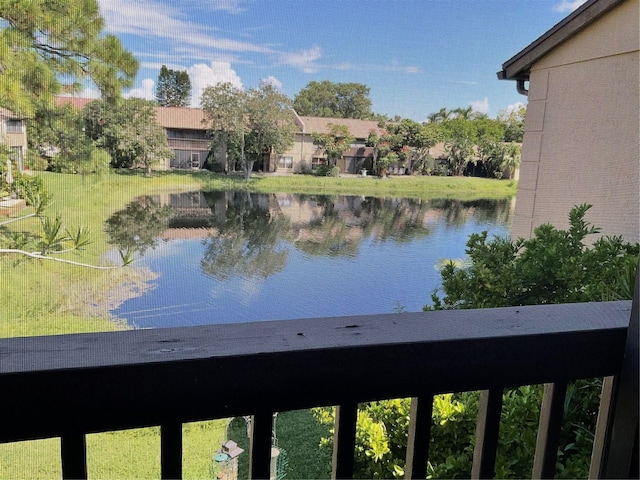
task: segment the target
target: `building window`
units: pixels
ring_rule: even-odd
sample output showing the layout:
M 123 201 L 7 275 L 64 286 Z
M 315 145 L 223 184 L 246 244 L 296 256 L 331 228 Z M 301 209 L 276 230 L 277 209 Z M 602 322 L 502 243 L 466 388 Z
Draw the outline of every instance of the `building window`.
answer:
M 7 121 L 7 133 L 22 133 L 23 131 L 23 121 L 21 120 L 10 119 L 8 120 Z
M 278 168 L 292 168 L 293 162 L 293 157 L 289 156 L 280 156 L 278 164 Z

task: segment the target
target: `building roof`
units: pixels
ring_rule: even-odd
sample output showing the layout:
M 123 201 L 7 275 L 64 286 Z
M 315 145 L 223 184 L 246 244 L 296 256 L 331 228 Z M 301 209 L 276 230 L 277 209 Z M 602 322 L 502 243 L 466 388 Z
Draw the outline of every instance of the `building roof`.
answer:
M 164 128 L 198 130 L 205 130 L 208 128 L 205 122 L 206 119 L 203 110 L 198 108 L 176 107 L 156 107 L 156 116 L 158 124 Z
M 366 139 L 371 131 L 379 133 L 385 131 L 378 126 L 378 121 L 367 120 L 336 118 L 298 116 L 302 133 L 310 134 L 315 133 L 329 133 L 329 126 L 330 124 L 347 126 L 351 134 L 357 139 Z
M 378 121 L 353 119 L 298 116 L 294 111 L 295 122 L 299 126 L 301 133 L 309 134 L 314 133 L 329 133 L 329 124 L 346 125 L 353 136 L 357 139 L 366 139 L 371 131 L 375 131 L 380 134 L 385 131 L 378 126 Z M 206 118 L 203 110 L 199 108 L 179 107 L 155 107 L 157 122 L 162 128 L 170 129 L 207 130 Z M 56 105 L 71 104 L 74 108 L 81 109 L 95 99 L 61 96 L 56 98 Z
M 12 120 L 20 120 L 26 118 L 23 116 L 19 115 L 12 111 L 8 109 L 1 107 L 0 108 L 0 118 Z
M 589 0 L 572 13 L 510 59 L 503 63 L 501 71 L 497 72 L 498 78 L 521 81 L 528 80 L 532 65 L 558 46 L 576 34 L 617 5 L 628 0 Z
M 56 106 L 62 106 L 67 104 L 71 104 L 73 108 L 78 109 L 82 109 L 89 103 L 95 100 L 95 98 L 86 98 L 66 96 L 56 96 L 55 99 Z

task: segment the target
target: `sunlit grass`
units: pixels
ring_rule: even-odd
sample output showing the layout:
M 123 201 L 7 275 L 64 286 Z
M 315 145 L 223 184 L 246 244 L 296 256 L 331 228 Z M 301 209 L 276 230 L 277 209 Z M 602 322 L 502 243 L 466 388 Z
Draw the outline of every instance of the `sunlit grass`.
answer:
M 87 466 L 89 478 L 119 480 L 160 478 L 160 433 L 158 427 L 153 427 L 87 435 Z M 0 444 L 0 479 L 40 479 L 61 478 L 60 440 L 56 438 L 36 441 Z M 213 456 L 224 441 L 227 419 L 184 424 L 183 429 L 183 479 L 203 479 L 210 478 Z

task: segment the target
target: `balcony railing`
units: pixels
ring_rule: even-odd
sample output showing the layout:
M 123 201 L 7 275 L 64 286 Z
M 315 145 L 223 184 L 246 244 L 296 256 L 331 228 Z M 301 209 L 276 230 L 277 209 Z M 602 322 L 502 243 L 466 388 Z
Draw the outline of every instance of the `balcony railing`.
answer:
M 412 397 L 412 415 L 408 436 L 406 478 L 426 478 L 433 394 L 482 389 L 472 474 L 475 478 L 493 477 L 503 388 L 545 383 L 533 477 L 553 477 L 566 383 L 577 378 L 607 377 L 594 447 L 592 476 L 612 477 L 629 476 L 637 431 L 637 303 L 613 302 L 395 314 L 231 324 L 104 333 L 4 339 L 0 340 L 0 443 L 61 436 L 62 470 L 66 478 L 87 477 L 85 434 L 148 426 L 161 426 L 161 469 L 163 478 L 182 477 L 182 423 L 252 414 L 250 474 L 252 478 L 270 478 L 272 413 L 318 406 L 337 405 L 333 461 L 333 478 L 347 478 L 353 475 L 356 412 L 358 402 L 405 397 Z M 216 389 L 220 377 L 225 377 L 225 389 Z M 635 376 L 625 377 L 635 361 Z

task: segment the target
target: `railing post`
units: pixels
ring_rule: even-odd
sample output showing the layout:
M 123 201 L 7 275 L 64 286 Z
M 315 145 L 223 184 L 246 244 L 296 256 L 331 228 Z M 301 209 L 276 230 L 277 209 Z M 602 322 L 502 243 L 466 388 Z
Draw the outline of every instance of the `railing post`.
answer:
M 332 479 L 349 479 L 353 478 L 355 447 L 355 440 L 357 416 L 357 403 L 351 403 L 342 405 L 336 407 L 335 420 L 332 471 Z
M 532 475 L 532 479 L 554 478 L 557 451 L 559 444 L 559 438 L 564 412 L 564 403 L 566 395 L 567 386 L 567 382 L 563 381 L 544 385 L 544 390 L 541 408 Z
M 639 419 L 638 406 L 640 398 L 639 393 L 640 357 L 639 353 L 640 323 L 640 262 L 637 268 L 631 314 L 626 340 L 624 357 L 620 373 L 613 377 L 605 378 L 602 389 L 601 402 L 595 434 L 589 478 L 638 478 L 640 471 L 638 454 Z
M 182 478 L 182 423 L 173 423 L 163 424 L 160 429 L 161 435 L 161 478 L 165 480 Z
M 499 430 L 502 408 L 503 388 L 493 388 L 495 389 L 485 390 L 480 392 L 475 440 L 471 478 L 476 479 L 494 478 L 495 474 L 495 465 L 497 453 Z
M 407 443 L 406 461 L 405 468 L 405 479 L 423 479 L 427 478 L 427 467 L 429 446 L 431 430 L 433 406 L 433 395 L 426 395 L 419 397 L 415 397 L 411 399 L 410 419 Z
M 62 473 L 63 479 L 87 479 L 86 441 L 85 434 L 81 433 L 64 434 L 61 438 L 61 453 Z
M 271 453 L 273 426 L 273 412 L 259 413 L 251 417 L 250 428 L 251 433 L 250 440 L 250 455 L 249 478 L 253 480 L 258 479 L 269 479 L 271 474 Z

